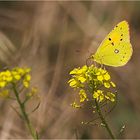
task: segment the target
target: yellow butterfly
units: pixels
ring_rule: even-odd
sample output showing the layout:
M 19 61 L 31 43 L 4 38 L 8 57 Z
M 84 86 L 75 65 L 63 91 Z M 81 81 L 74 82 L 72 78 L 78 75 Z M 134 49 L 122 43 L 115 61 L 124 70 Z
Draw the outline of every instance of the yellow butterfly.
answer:
M 123 22 L 118 23 L 114 28 L 107 36 L 103 41 L 97 50 L 95 54 L 96 55 L 92 55 L 92 59 L 98 63 L 110 66 L 112 66 L 116 67 L 125 65 L 128 62 L 132 55 L 133 50 L 130 42 L 129 30 L 129 26 L 127 22 L 125 21 L 121 21 Z

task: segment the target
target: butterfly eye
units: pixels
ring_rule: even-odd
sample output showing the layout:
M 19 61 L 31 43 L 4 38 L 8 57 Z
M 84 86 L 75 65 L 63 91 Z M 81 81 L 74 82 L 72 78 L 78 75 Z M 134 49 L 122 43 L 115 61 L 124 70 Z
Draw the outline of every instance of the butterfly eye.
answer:
M 111 41 L 111 38 L 109 38 L 109 41 Z
M 119 40 L 122 41 L 122 39 Z

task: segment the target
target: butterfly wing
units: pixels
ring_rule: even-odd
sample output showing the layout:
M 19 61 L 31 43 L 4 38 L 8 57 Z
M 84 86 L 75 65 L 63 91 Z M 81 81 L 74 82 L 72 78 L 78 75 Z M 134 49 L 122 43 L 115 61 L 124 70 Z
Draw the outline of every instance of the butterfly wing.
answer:
M 123 21 L 116 25 L 115 27 L 107 36 L 103 41 L 99 47 L 97 51 L 93 57 L 94 57 L 94 61 L 98 62 L 98 63 L 116 67 L 125 65 L 129 60 L 131 57 L 133 50 L 132 52 L 132 47 L 130 42 L 129 29 L 128 23 L 125 21 Z

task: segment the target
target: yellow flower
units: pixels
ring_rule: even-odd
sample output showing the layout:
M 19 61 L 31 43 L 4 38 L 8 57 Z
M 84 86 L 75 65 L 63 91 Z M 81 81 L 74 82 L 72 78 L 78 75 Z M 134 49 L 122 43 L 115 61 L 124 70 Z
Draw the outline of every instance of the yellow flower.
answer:
M 85 66 L 73 69 L 70 73 L 71 77 L 71 78 L 68 82 L 70 87 L 71 87 L 78 90 L 79 94 L 80 97 L 79 102 L 82 103 L 88 100 L 98 99 L 96 100 L 99 102 L 101 102 L 105 100 L 106 99 L 111 100 L 109 101 L 114 101 L 115 99 L 113 95 L 108 93 L 109 91 L 111 94 L 111 89 L 116 87 L 116 85 L 111 81 L 111 77 L 107 70 L 100 68 L 97 67 L 93 65 L 89 66 Z M 87 93 L 91 94 L 93 98 L 92 99 L 90 95 L 89 97 L 91 98 L 87 98 L 87 94 L 85 93 Z M 104 90 L 101 90 L 102 86 L 103 87 Z M 92 94 L 93 92 L 93 96 Z
M 105 96 L 105 98 L 113 102 L 115 101 L 115 97 L 116 97 L 114 93 L 108 92 L 107 93 Z
M 77 81 L 73 78 L 68 81 L 68 82 L 71 87 L 76 87 Z
M 9 89 L 8 91 L 9 87 L 11 91 L 11 85 L 13 85 L 13 82 L 15 84 L 19 82 L 22 83 L 25 88 L 29 88 L 30 84 L 31 77 L 29 73 L 30 71 L 30 69 L 28 68 L 23 68 L 16 67 L 16 68 L 11 69 L 13 70 L 7 70 L 0 72 L 0 96 L 7 97 L 9 94 Z M 35 92 L 35 90 L 31 90 L 31 91 L 32 96 Z
M 88 100 L 87 95 L 85 92 L 85 90 L 81 89 L 79 93 L 80 97 L 80 102 L 85 102 L 83 101 Z
M 111 83 L 112 87 L 116 87 L 115 82 L 114 84 L 111 80 L 110 85 Z
M 107 72 L 104 76 L 105 81 L 106 80 L 110 80 L 111 77 L 110 76 Z
M 7 82 L 11 82 L 13 79 L 13 77 L 11 76 L 7 77 L 6 76 L 6 80 Z
M 24 79 L 27 81 L 30 81 L 31 80 L 31 76 L 28 74 L 27 74 Z
M 0 97 L 1 97 L 5 98 L 9 96 L 9 90 L 4 90 L 0 92 Z
M 7 75 L 5 76 L 10 77 L 11 76 L 11 72 L 8 70 L 6 70 L 4 75 Z
M 37 88 L 33 87 L 29 93 L 28 92 L 27 96 L 30 97 L 34 96 L 37 92 Z
M 25 74 L 25 70 L 21 68 L 16 68 L 16 70 L 20 75 L 24 75 Z
M 70 105 L 74 108 L 80 108 L 82 106 L 79 105 L 75 102 L 74 102 Z
M 98 75 L 97 78 L 99 81 L 103 81 L 104 77 L 102 75 Z
M 102 102 L 105 98 L 105 97 L 102 90 L 96 90 L 98 91 L 94 91 L 93 96 L 94 99 L 97 99 L 97 101 Z
M 25 68 L 24 72 L 25 70 L 25 73 L 28 73 L 32 70 L 29 68 Z
M 25 88 L 28 88 L 30 84 L 28 81 L 24 80 L 23 79 L 23 84 Z
M 69 74 L 73 75 L 71 74 L 77 74 L 78 68 L 73 69 L 72 72 L 71 70 Z
M 2 88 L 6 86 L 6 82 L 4 81 L 0 81 L 0 88 Z
M 84 83 L 86 80 L 87 79 L 81 76 L 79 76 L 78 79 L 81 83 Z
M 16 74 L 12 76 L 17 80 L 20 80 L 21 78 L 22 77 L 18 74 Z
M 87 66 L 85 64 L 81 69 L 80 67 L 78 68 L 73 69 L 70 73 L 71 75 L 74 74 L 80 74 L 84 73 L 87 69 Z
M 110 88 L 110 83 L 108 82 L 104 82 L 104 86 L 107 88 Z
M 75 78 L 73 78 L 68 81 L 70 87 L 74 88 L 78 88 L 84 86 L 79 82 L 81 81 L 79 81 Z

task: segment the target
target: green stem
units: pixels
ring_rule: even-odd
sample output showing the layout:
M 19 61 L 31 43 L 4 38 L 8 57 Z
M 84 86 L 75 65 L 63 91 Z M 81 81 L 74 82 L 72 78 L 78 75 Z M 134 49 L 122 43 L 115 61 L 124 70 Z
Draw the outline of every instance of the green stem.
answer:
M 13 82 L 13 90 L 17 100 L 18 104 L 19 104 L 22 115 L 23 119 L 24 117 L 24 121 L 25 121 L 30 133 L 32 136 L 34 140 L 38 140 L 38 136 L 30 121 L 26 112 L 25 108 L 24 103 L 22 103 L 19 97 L 19 94 L 16 88 L 16 86 Z
M 115 137 L 112 132 L 107 123 L 102 113 L 99 105 L 96 99 L 95 98 L 95 103 L 97 112 L 101 120 L 109 134 L 112 139 L 115 139 Z

